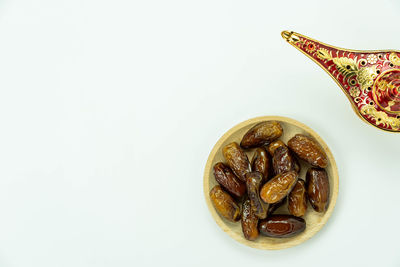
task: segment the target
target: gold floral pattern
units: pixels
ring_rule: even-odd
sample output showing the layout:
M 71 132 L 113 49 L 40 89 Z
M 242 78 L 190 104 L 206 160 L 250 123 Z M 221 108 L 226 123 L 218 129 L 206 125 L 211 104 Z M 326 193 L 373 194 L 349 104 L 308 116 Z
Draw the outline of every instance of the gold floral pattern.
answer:
M 378 61 L 378 57 L 374 54 L 370 54 L 367 58 L 367 62 L 370 64 L 374 64 Z
M 359 96 L 360 95 L 360 91 L 357 87 L 353 87 L 351 88 L 350 88 L 349 92 L 352 97 L 354 98 Z
M 373 80 L 377 77 L 376 70 L 376 66 L 366 67 L 360 67 L 356 59 L 344 56 L 340 57 L 333 57 L 331 51 L 324 48 L 320 48 L 317 52 L 317 57 L 323 60 L 327 61 L 332 60 L 336 67 L 338 74 L 340 74 L 352 85 L 356 85 L 351 83 L 348 79 L 352 77 L 356 77 L 357 81 L 360 85 L 363 91 L 367 89 L 373 85 Z M 338 79 L 338 76 L 335 77 Z
M 396 53 L 392 52 L 389 56 L 389 59 L 391 63 L 397 66 L 400 66 L 400 58 Z
M 372 105 L 366 105 L 361 108 L 361 112 L 363 115 L 367 115 L 376 122 L 377 125 L 381 124 L 386 127 L 389 125 L 393 130 L 398 131 L 400 128 L 400 120 L 396 117 L 389 117 L 385 112 L 381 111 L 377 111 L 375 107 Z

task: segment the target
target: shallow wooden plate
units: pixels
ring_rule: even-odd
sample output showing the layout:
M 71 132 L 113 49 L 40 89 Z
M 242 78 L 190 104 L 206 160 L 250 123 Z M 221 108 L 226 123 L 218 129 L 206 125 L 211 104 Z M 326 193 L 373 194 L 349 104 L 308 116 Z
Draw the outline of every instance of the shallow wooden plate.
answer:
M 266 116 L 251 119 L 243 122 L 235 126 L 223 135 L 218 141 L 212 150 L 207 161 L 204 174 L 204 193 L 207 205 L 213 217 L 222 230 L 237 241 L 248 246 L 260 249 L 271 249 L 271 250 L 288 248 L 299 244 L 307 240 L 317 233 L 326 223 L 331 215 L 334 208 L 338 194 L 339 184 L 339 180 L 337 168 L 334 158 L 330 150 L 322 138 L 311 129 L 303 124 L 290 118 L 274 116 Z M 275 120 L 281 123 L 284 131 L 280 139 L 286 143 L 290 138 L 299 133 L 311 136 L 317 141 L 326 152 L 329 162 L 326 170 L 329 176 L 330 188 L 330 197 L 328 209 L 325 213 L 316 213 L 308 203 L 307 215 L 303 216 L 307 223 L 306 230 L 302 233 L 296 236 L 289 238 L 271 238 L 260 235 L 255 241 L 249 241 L 244 238 L 241 227 L 240 221 L 236 223 L 229 222 L 220 216 L 216 211 L 210 199 L 209 194 L 210 190 L 217 184 L 213 174 L 213 166 L 220 161 L 225 162 L 222 153 L 222 148 L 226 145 L 232 142 L 240 143 L 242 137 L 251 127 L 260 122 L 268 120 Z M 301 167 L 300 178 L 305 179 L 305 174 L 310 165 L 300 160 Z M 274 214 L 288 214 L 287 207 L 286 204 L 277 210 Z M 253 155 L 253 150 L 246 150 L 250 161 Z

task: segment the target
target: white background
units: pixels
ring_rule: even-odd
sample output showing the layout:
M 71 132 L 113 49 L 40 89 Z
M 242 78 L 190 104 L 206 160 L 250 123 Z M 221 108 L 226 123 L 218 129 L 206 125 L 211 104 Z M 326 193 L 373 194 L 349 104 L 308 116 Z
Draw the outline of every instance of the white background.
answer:
M 400 1 L 259 1 L 173 0 L 169 1 L 35 0 L 1 0 L 0 7 L 0 267 L 119 266 L 400 266 L 399 242 L 400 235 L 399 220 L 400 185 L 399 168 L 400 135 L 380 131 L 360 120 L 354 113 L 345 96 L 331 78 L 315 64 L 281 38 L 281 30 L 293 30 L 333 45 L 357 49 L 400 49 Z M 212 147 L 225 131 L 243 120 L 262 115 L 287 116 L 305 123 L 319 133 L 330 147 L 336 159 L 340 174 L 339 197 L 333 215 L 324 228 L 310 240 L 296 247 L 280 251 L 262 251 L 243 246 L 221 231 L 210 215 L 205 203 L 202 189 L 203 169 Z

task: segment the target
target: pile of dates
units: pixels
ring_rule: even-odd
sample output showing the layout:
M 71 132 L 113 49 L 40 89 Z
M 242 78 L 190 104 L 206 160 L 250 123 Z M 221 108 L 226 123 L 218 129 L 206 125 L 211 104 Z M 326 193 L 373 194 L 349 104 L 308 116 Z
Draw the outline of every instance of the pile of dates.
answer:
M 316 212 L 323 212 L 327 209 L 329 197 L 329 180 L 325 169 L 328 163 L 326 154 L 315 140 L 305 135 L 297 134 L 288 141 L 287 145 L 278 139 L 282 136 L 283 130 L 280 124 L 276 121 L 265 121 L 254 125 L 243 137 L 239 146 L 235 141 L 223 147 L 222 152 L 226 162 L 217 162 L 213 168 L 215 178 L 218 183 L 210 192 L 210 197 L 215 208 L 220 215 L 231 222 L 241 221 L 242 230 L 245 238 L 249 240 L 255 240 L 261 234 L 270 237 L 282 238 L 294 236 L 304 231 L 306 227 L 306 223 L 302 216 L 306 215 L 308 201 Z M 305 181 L 299 178 L 300 166 L 299 159 L 311 165 L 307 171 Z M 288 214 L 274 214 L 275 209 L 287 204 Z M 245 151 L 249 151 L 254 150 L 252 159 L 250 163 Z

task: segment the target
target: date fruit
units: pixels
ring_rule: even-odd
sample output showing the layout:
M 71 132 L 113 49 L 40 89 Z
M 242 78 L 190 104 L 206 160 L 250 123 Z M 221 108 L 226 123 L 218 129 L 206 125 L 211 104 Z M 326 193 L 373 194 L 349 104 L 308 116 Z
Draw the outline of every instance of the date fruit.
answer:
M 266 218 L 267 214 L 267 208 L 268 208 L 262 201 L 260 197 L 259 191 L 263 178 L 261 173 L 257 172 L 251 172 L 246 175 L 246 183 L 248 195 L 249 199 L 250 199 L 251 207 L 254 213 L 258 218 L 262 219 Z
M 287 146 L 280 140 L 278 140 L 273 142 L 268 145 L 268 151 L 271 156 L 274 156 L 274 152 L 275 152 L 277 148 L 284 146 Z
M 275 150 L 274 155 L 272 159 L 272 163 L 275 176 L 276 175 L 285 172 L 291 171 L 296 169 L 296 160 L 289 150 L 286 146 L 281 146 Z
M 294 171 L 291 171 L 283 173 L 277 175 L 266 183 L 261 189 L 260 195 L 262 199 L 265 203 L 273 204 L 281 200 L 289 194 L 293 187 L 296 183 L 298 178 L 298 173 Z
M 253 241 L 257 238 L 259 234 L 258 227 L 258 222 L 259 218 L 255 215 L 251 207 L 250 200 L 248 199 L 243 203 L 242 210 L 242 217 L 241 221 L 242 231 L 244 235 L 245 239 Z
M 222 151 L 223 155 L 226 160 L 228 165 L 232 170 L 237 177 L 244 182 L 246 181 L 246 173 L 250 172 L 251 170 L 251 166 L 247 156 L 244 152 L 236 142 L 234 142 L 225 146 Z
M 259 229 L 260 233 L 266 236 L 271 237 L 283 238 L 290 237 L 294 236 L 304 231 L 306 227 L 306 223 L 304 219 L 300 218 L 290 215 L 272 215 L 266 219 L 259 222 Z
M 307 182 L 307 189 L 308 199 L 315 211 L 319 212 L 323 212 L 326 210 L 329 198 L 330 188 L 328 176 L 325 170 L 316 168 L 310 168 L 307 172 L 306 176 Z
M 265 149 L 261 147 L 255 150 L 255 153 L 252 160 L 252 170 L 260 172 L 263 176 L 263 181 L 264 181 L 268 180 L 269 176 L 270 164 L 270 158 Z
M 228 220 L 234 222 L 239 220 L 240 218 L 240 210 L 239 206 L 235 203 L 234 199 L 218 185 L 216 185 L 210 192 L 210 197 L 215 208 L 219 214 Z
M 328 164 L 328 160 L 326 155 L 322 148 L 316 141 L 311 138 L 301 134 L 297 134 L 292 138 L 288 141 L 288 145 L 291 150 L 301 159 L 305 160 L 310 164 L 315 167 L 325 168 Z
M 218 162 L 218 163 L 214 165 L 214 175 L 216 180 L 222 187 L 233 195 L 239 198 L 243 196 L 246 192 L 246 184 L 237 178 L 230 168 L 221 162 Z
M 299 179 L 294 187 L 290 193 L 288 197 L 288 207 L 289 213 L 295 216 L 299 217 L 304 216 L 307 210 L 307 195 L 304 181 L 300 179 Z
M 265 121 L 259 123 L 254 126 L 243 136 L 240 146 L 244 148 L 252 148 L 261 146 L 269 143 L 275 140 L 281 136 L 283 132 L 281 125 L 276 121 Z

